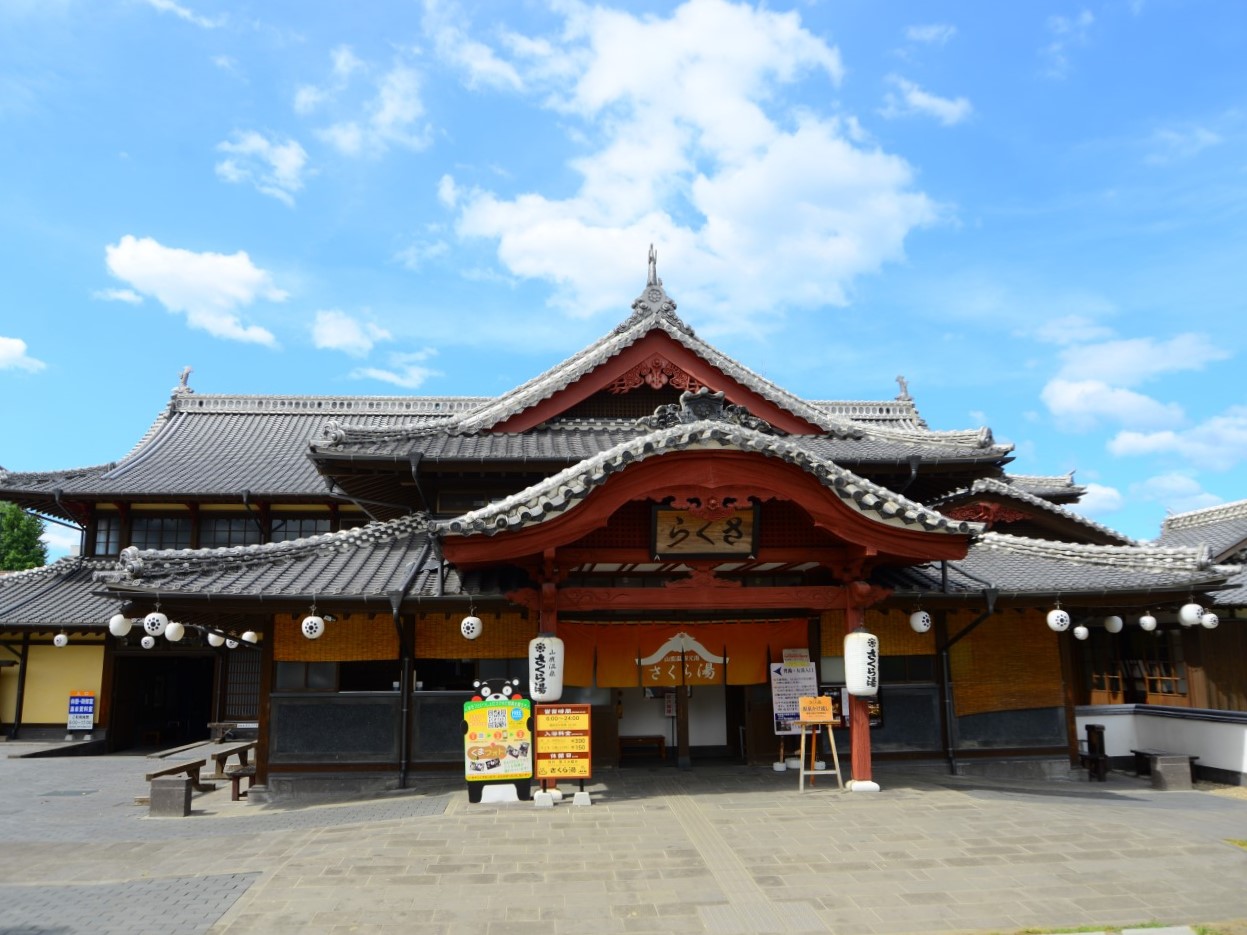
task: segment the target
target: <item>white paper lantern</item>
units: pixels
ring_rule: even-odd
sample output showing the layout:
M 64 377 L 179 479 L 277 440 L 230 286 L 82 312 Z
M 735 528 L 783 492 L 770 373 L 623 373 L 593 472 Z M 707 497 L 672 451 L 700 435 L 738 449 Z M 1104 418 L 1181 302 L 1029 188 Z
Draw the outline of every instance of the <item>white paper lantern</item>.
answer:
M 1116 615 L 1110 615 L 1104 619 L 1104 627 L 1107 632 L 1114 634 L 1121 632 L 1123 628 L 1124 623 L 1121 617 Z
M 155 647 L 156 643 L 156 638 L 149 634 L 143 637 L 141 641 L 142 648 L 149 650 Z
M 1074 637 L 1079 640 L 1086 640 L 1089 636 L 1089 629 L 1083 625 L 1074 626 L 1073 633 Z
M 1138 622 L 1141 629 L 1145 631 L 1152 631 L 1156 630 L 1158 623 L 1156 618 L 1150 614 L 1145 614 L 1139 618 Z
M 228 649 L 232 650 L 237 648 L 239 644 L 237 639 L 227 637 L 225 640 L 225 644 Z
M 124 637 L 130 632 L 132 625 L 132 620 L 119 613 L 111 616 L 108 626 L 111 634 L 118 637 Z
M 179 622 L 173 621 L 168 624 L 164 634 L 167 639 L 172 642 L 177 642 L 181 640 L 185 633 L 185 628 L 183 624 Z
M 1048 627 L 1055 632 L 1064 632 L 1069 628 L 1071 621 L 1070 615 L 1064 610 L 1057 608 L 1049 612 L 1046 619 Z
M 210 645 L 218 648 L 225 644 L 225 638 L 221 635 L 214 632 L 210 632 L 207 638 Z
M 909 623 L 913 631 L 919 633 L 926 633 L 931 629 L 932 623 L 932 619 L 929 613 L 923 610 L 918 610 L 911 614 L 909 618 Z
M 1207 629 L 1215 629 L 1219 624 L 1219 618 L 1215 613 L 1207 612 L 1202 615 L 1200 620 L 1201 626 Z
M 163 613 L 159 611 L 154 611 L 145 616 L 143 623 L 143 628 L 148 635 L 155 636 L 159 636 L 163 635 L 169 622 L 167 616 Z
M 564 643 L 559 637 L 546 634 L 540 634 L 529 642 L 529 693 L 534 702 L 557 702 L 561 698 L 563 691 Z
M 846 688 L 852 696 L 871 697 L 877 694 L 879 686 L 879 643 L 876 635 L 860 630 L 846 635 L 844 639 L 844 659 Z
M 461 624 L 461 633 L 466 639 L 473 640 L 477 639 L 483 632 L 483 623 L 481 619 L 473 614 L 464 618 Z
M 301 626 L 302 632 L 305 638 L 310 639 L 318 639 L 325 633 L 325 622 L 322 617 L 315 615 L 309 615 L 303 619 Z
M 60 648 L 67 646 L 69 642 L 68 636 L 64 633 L 59 633 L 53 637 L 53 642 L 54 646 Z
M 247 630 L 243 633 L 241 637 L 242 640 L 250 644 L 256 644 L 258 641 L 258 634 L 254 631 Z
M 1201 605 L 1194 603 L 1187 603 L 1181 607 L 1178 613 L 1179 622 L 1182 626 L 1189 627 L 1199 625 L 1204 612 L 1204 610 Z

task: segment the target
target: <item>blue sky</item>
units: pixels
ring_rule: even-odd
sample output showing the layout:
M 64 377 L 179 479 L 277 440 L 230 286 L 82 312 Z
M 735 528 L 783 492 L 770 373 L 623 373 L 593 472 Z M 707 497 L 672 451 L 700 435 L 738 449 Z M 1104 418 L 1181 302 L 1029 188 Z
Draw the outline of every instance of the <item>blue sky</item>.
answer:
M 986 3 L 896 2 L 649 3 L 509 2 L 215 2 L 211 0 L 4 0 L 0 8 L 0 384 L 5 429 L 0 464 L 13 471 L 100 464 L 124 456 L 161 409 L 185 365 L 198 392 L 439 395 L 501 393 L 588 344 L 624 318 L 643 285 L 650 242 L 667 289 L 698 333 L 767 377 L 810 399 L 890 399 L 901 374 L 933 429 L 988 427 L 1015 447 L 1014 473 L 1074 475 L 1089 488 L 1084 513 L 1141 540 L 1155 537 L 1164 515 L 1246 497 L 1247 407 L 1243 384 L 1247 219 L 1247 4 L 1129 0 Z

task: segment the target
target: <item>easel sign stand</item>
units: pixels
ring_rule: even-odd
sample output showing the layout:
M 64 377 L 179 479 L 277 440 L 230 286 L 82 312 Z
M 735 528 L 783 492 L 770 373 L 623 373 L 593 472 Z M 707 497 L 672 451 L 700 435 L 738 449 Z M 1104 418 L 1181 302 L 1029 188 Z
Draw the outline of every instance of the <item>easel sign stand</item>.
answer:
M 833 719 L 832 699 L 827 696 L 804 697 L 799 698 L 800 710 L 800 718 L 796 723 L 800 731 L 799 776 L 799 791 L 804 791 L 806 773 L 810 773 L 811 778 L 810 785 L 814 787 L 814 776 L 819 772 L 829 772 L 816 769 L 817 745 L 820 728 L 826 728 L 834 767 L 830 772 L 835 774 L 841 792 L 845 789 L 832 729 Z M 808 764 L 805 755 L 807 730 L 812 739 Z

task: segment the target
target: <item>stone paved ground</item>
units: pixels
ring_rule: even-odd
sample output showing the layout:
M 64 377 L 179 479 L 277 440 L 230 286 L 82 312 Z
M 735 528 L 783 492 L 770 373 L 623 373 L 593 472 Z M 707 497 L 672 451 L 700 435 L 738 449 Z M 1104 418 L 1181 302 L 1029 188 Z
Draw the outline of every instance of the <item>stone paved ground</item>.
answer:
M 227 784 L 196 798 L 189 818 L 153 819 L 132 803 L 150 761 L 129 756 L 63 759 L 0 759 L 0 933 L 373 932 L 503 935 L 578 933 L 969 933 L 1202 924 L 1232 935 L 1247 935 L 1247 851 L 1230 840 L 1247 840 L 1247 801 L 1203 792 L 1155 792 L 1134 778 L 1113 773 L 1109 783 L 993 781 L 946 775 L 936 769 L 880 767 L 878 794 L 841 794 L 830 777 L 799 793 L 795 775 L 738 766 L 606 770 L 589 785 L 594 805 L 537 809 L 528 803 L 470 805 L 457 776 L 413 776 L 417 789 L 352 803 L 231 804 Z

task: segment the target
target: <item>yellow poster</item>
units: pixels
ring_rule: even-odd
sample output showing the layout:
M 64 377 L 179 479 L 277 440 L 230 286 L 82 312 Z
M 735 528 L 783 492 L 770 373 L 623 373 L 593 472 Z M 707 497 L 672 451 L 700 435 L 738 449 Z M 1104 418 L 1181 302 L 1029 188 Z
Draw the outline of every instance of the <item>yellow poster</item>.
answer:
M 531 702 L 527 699 L 515 700 L 487 700 L 465 702 L 463 716 L 466 727 L 464 734 L 465 752 L 465 778 L 469 781 L 530 778 L 532 774 Z

